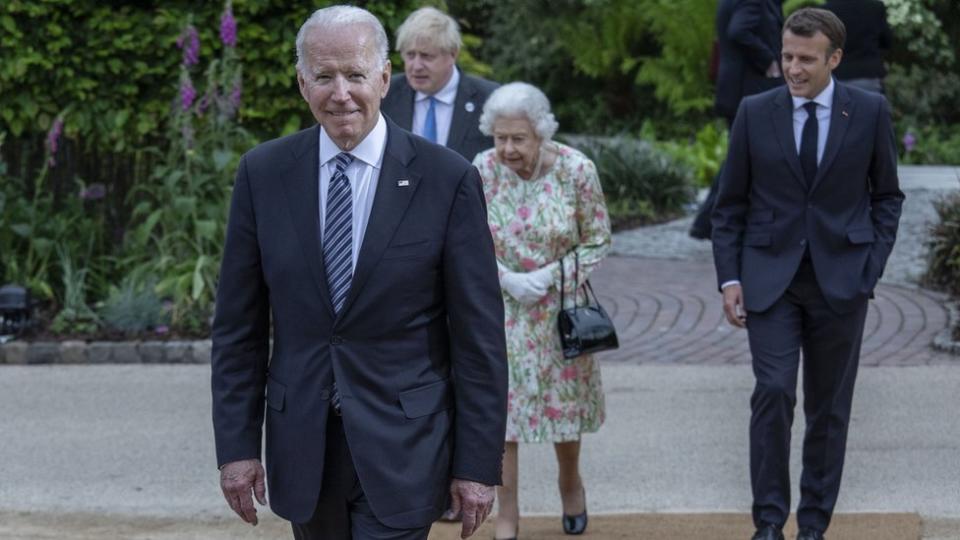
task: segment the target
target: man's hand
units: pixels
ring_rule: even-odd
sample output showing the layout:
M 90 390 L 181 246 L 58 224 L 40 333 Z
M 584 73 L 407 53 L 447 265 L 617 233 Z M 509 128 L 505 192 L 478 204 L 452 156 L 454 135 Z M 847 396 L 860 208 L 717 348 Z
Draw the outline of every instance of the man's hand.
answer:
M 495 491 L 494 487 L 471 481 L 454 478 L 451 483 L 450 489 L 451 497 L 451 511 L 455 514 L 459 512 L 462 513 L 462 521 L 461 538 L 466 539 L 476 531 L 492 511 Z
M 739 328 L 745 328 L 746 318 L 746 312 L 743 306 L 742 286 L 739 284 L 731 284 L 723 288 L 723 309 L 728 322 L 732 325 Z
M 246 522 L 255 526 L 258 522 L 256 509 L 251 496 L 252 491 L 260 505 L 266 505 L 265 472 L 259 460 L 252 459 L 226 463 L 221 469 L 220 485 L 224 496 L 230 507 Z

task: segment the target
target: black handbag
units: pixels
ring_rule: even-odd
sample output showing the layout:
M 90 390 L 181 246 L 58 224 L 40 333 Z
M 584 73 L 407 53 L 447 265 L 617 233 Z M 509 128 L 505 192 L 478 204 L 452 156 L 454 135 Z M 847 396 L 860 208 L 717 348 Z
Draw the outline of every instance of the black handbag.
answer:
M 619 348 L 618 338 L 612 321 L 597 299 L 589 280 L 585 280 L 583 287 L 585 299 L 584 306 L 577 306 L 576 291 L 574 297 L 574 307 L 565 309 L 564 296 L 565 289 L 564 268 L 561 260 L 561 281 L 560 285 L 561 297 L 560 311 L 558 315 L 558 325 L 562 351 L 565 358 L 570 359 L 596 352 Z M 575 266 L 574 283 L 578 283 L 579 263 L 578 255 L 575 251 Z

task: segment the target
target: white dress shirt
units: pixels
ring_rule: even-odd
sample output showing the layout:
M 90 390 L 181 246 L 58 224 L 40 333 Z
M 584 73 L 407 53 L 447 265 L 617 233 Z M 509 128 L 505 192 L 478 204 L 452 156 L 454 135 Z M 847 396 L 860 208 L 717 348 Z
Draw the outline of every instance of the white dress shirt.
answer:
M 799 157 L 803 126 L 807 120 L 808 114 L 804 106 L 809 100 L 817 103 L 816 111 L 818 124 L 817 159 L 818 165 L 823 156 L 829 131 L 832 105 L 835 86 L 832 76 L 827 87 L 812 100 L 802 97 L 791 96 L 793 104 L 793 129 L 795 137 L 795 146 Z M 733 280 L 722 283 L 721 290 L 731 285 L 740 284 L 740 280 Z
M 792 96 L 793 108 L 793 126 L 796 149 L 799 156 L 803 127 L 809 115 L 803 107 L 809 100 L 817 103 L 816 111 L 818 123 L 817 161 L 819 165 L 823 155 L 829 131 L 835 84 L 831 76 L 828 86 L 812 100 L 802 97 Z
M 352 268 L 355 269 L 375 195 L 385 149 L 387 134 L 386 121 L 381 113 L 373 130 L 349 153 L 355 158 L 344 172 L 350 181 L 352 198 Z M 335 158 L 342 151 L 333 141 L 321 126 L 319 145 L 320 176 L 319 181 L 319 198 L 321 239 L 324 234 L 327 197 L 330 180 L 337 169 Z
M 436 98 L 435 115 L 437 134 L 437 144 L 446 146 L 448 140 L 458 86 L 460 78 L 459 70 L 454 66 L 452 75 L 446 85 L 431 97 Z M 415 97 L 413 123 L 413 133 L 424 136 L 424 126 L 429 106 L 430 95 L 417 91 Z

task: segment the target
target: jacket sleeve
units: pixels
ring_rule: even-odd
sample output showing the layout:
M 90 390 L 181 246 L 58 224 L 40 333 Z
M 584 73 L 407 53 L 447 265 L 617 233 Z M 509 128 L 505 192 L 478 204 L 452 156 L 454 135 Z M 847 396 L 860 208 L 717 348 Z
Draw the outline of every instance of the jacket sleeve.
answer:
M 749 206 L 749 193 L 751 186 L 750 152 L 748 126 L 748 100 L 744 100 L 740 105 L 731 130 L 727 158 L 720 173 L 717 196 L 711 218 L 714 259 L 719 287 L 726 282 L 740 279 L 742 238 L 745 227 L 745 219 Z
M 452 476 L 489 485 L 500 484 L 506 425 L 507 399 L 507 363 L 503 305 L 492 236 L 489 230 L 481 180 L 476 168 L 470 166 L 460 181 L 448 221 L 443 260 L 443 278 L 450 337 L 450 354 L 455 396 L 454 449 Z
M 571 299 L 577 288 L 585 282 L 609 252 L 611 244 L 611 227 L 604 196 L 595 163 L 585 158 L 580 173 L 576 179 L 576 204 L 575 217 L 577 224 L 578 235 L 577 244 L 574 250 L 576 257 L 571 253 L 561 259 L 562 267 L 555 272 L 555 283 L 559 284 L 559 272 L 563 270 L 565 278 L 565 295 Z M 579 273 L 576 285 L 573 281 L 577 262 L 579 262 Z
M 875 236 L 868 267 L 868 289 L 872 290 L 882 273 L 896 238 L 904 195 L 900 189 L 897 168 L 897 149 L 888 104 L 882 96 L 877 97 L 878 118 L 873 153 L 868 173 L 869 177 L 871 208 L 871 217 L 874 226 Z
M 269 306 L 266 286 L 263 279 L 250 184 L 247 175 L 247 166 L 245 157 L 241 162 L 234 187 L 216 299 L 216 311 L 212 331 L 212 372 L 211 377 L 213 422 L 218 466 L 242 459 L 261 458 L 261 434 L 264 412 L 264 390 L 267 372 L 269 329 Z
M 726 31 L 727 38 L 738 44 L 745 58 L 755 71 L 761 74 L 765 73 L 771 62 L 778 60 L 777 51 L 770 48 L 764 41 L 762 37 L 762 27 L 764 23 L 763 4 L 762 0 L 743 0 L 735 9 Z

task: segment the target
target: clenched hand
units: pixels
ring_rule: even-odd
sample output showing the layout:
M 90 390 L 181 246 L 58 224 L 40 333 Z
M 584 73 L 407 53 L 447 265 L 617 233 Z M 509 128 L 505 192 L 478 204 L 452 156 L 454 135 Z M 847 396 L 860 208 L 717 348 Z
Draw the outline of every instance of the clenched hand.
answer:
M 495 489 L 494 487 L 471 481 L 458 479 L 453 479 L 450 488 L 452 498 L 451 503 L 451 510 L 453 514 L 462 513 L 462 519 L 461 538 L 466 539 L 476 531 L 492 511 Z
M 256 509 L 253 503 L 252 491 L 260 505 L 266 505 L 265 472 L 259 460 L 252 459 L 226 463 L 221 470 L 220 485 L 224 496 L 230 507 L 246 522 L 255 526 L 258 522 Z

